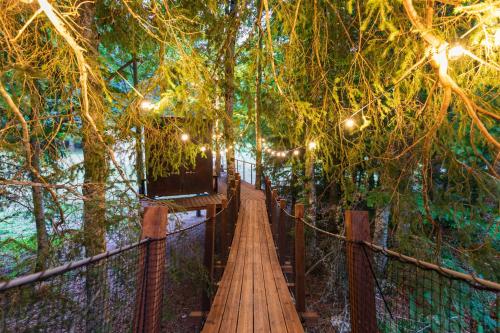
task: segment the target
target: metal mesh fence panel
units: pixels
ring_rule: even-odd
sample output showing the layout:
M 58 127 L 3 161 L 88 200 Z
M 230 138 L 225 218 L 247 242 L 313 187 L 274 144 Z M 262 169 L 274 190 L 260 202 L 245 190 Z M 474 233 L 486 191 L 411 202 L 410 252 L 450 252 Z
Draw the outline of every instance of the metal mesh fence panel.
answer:
M 138 277 L 140 269 L 140 252 L 149 245 L 146 241 L 123 250 L 117 251 L 87 259 L 40 273 L 14 280 L 0 289 L 0 331 L 5 332 L 126 332 L 131 330 L 133 326 Z
M 317 325 L 309 329 L 312 332 L 346 332 L 350 331 L 350 325 L 349 294 L 346 258 L 346 241 L 335 237 L 332 237 L 313 228 L 306 222 L 305 227 L 306 251 L 306 303 L 308 311 L 315 312 L 320 316 Z M 334 231 L 328 221 L 317 221 L 316 225 L 320 230 Z
M 479 283 L 464 280 L 438 269 L 430 269 L 375 250 L 365 244 L 362 251 L 370 260 L 370 269 L 374 277 L 374 284 L 376 300 L 376 314 L 378 327 L 381 332 L 498 332 L 500 328 L 499 322 L 500 308 L 499 300 L 500 290 L 489 288 Z
M 166 262 L 165 279 L 163 291 L 162 331 L 169 332 L 187 332 L 194 331 L 201 326 L 201 322 L 195 318 L 189 318 L 190 311 L 201 311 L 203 294 L 206 288 L 210 288 L 210 293 L 214 288 L 209 282 L 209 278 L 203 262 L 205 243 L 205 223 L 200 223 L 190 228 L 182 231 L 170 233 L 166 239 Z

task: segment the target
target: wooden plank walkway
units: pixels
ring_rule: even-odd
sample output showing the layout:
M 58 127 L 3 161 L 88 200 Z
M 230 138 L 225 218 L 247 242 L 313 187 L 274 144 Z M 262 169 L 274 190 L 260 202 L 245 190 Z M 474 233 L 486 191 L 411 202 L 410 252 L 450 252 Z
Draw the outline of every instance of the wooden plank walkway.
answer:
M 241 202 L 240 211 L 233 241 L 225 270 L 202 333 L 218 332 L 304 332 L 299 316 L 296 310 L 282 272 L 277 256 L 266 211 L 264 194 L 246 183 L 242 183 L 241 190 Z

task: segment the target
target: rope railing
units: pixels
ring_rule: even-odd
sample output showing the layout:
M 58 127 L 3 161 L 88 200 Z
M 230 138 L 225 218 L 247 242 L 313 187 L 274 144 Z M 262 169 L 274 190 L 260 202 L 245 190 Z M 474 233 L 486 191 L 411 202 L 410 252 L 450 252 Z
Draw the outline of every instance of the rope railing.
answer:
M 223 199 L 221 206 L 208 205 L 206 219 L 167 233 L 169 205 L 160 204 L 145 207 L 142 228 L 142 240 L 136 243 L 47 270 L 0 283 L 0 332 L 90 332 L 197 331 L 201 326 L 202 317 L 186 312 L 186 308 L 202 313 L 208 309 L 216 287 L 215 282 L 218 266 L 222 266 L 227 258 L 229 245 L 233 235 L 239 208 L 240 182 L 237 178 L 233 183 L 234 187 L 230 192 L 229 200 Z
M 346 234 L 339 234 L 336 224 L 328 221 L 313 221 L 303 214 L 303 205 L 298 204 L 293 207 L 293 214 L 287 210 L 286 203 L 272 187 L 270 180 L 266 178 L 264 191 L 272 230 L 285 276 L 296 283 L 293 287 L 297 310 L 302 313 L 318 312 L 325 330 L 335 327 L 338 331 L 349 330 L 356 332 L 497 332 L 500 328 L 500 284 L 434 264 L 371 243 L 368 212 L 346 211 L 344 218 Z M 315 281 L 306 285 L 306 278 L 314 278 L 311 273 L 320 268 L 327 271 L 325 281 L 318 283 L 319 276 L 314 277 Z M 330 303 L 330 307 L 317 306 L 319 299 Z M 306 299 L 311 298 L 316 293 L 316 298 L 307 302 L 315 305 L 306 306 Z M 287 263 L 293 265 L 291 269 L 287 269 Z M 320 284 L 324 292 L 318 292 Z M 326 230 L 335 227 L 337 231 Z

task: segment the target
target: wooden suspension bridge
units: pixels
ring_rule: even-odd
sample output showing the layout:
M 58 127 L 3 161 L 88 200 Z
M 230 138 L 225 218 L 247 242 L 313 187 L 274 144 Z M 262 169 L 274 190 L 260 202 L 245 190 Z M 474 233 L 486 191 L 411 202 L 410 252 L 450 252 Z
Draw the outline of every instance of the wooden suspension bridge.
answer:
M 142 226 L 142 240 L 137 243 L 41 272 L 0 283 L 0 331 L 10 332 L 27 331 L 34 327 L 45 327 L 47 331 L 158 332 L 168 330 L 163 323 L 166 306 L 166 280 L 166 263 L 173 258 L 168 256 L 166 249 L 171 241 L 175 247 L 176 235 L 189 232 L 200 226 L 204 232 L 203 267 L 208 276 L 199 307 L 193 308 L 190 316 L 202 332 L 305 332 L 305 327 L 315 324 L 319 315 L 307 311 L 305 293 L 305 226 L 342 242 L 340 252 L 345 255 L 345 275 L 348 291 L 350 332 L 378 332 L 380 323 L 396 331 L 411 326 L 416 332 L 427 320 L 421 312 L 408 312 L 407 317 L 395 318 L 390 310 L 410 305 L 400 301 L 410 295 L 417 301 L 424 298 L 422 293 L 431 285 L 439 307 L 460 319 L 458 327 L 468 327 L 472 333 L 478 326 L 498 329 L 500 284 L 438 266 L 379 247 L 371 243 L 368 215 L 367 211 L 345 211 L 344 219 L 346 236 L 333 234 L 309 224 L 304 217 L 304 206 L 296 203 L 291 216 L 286 210 L 286 201 L 279 198 L 269 179 L 265 179 L 264 191 L 255 189 L 252 184 L 254 165 L 240 161 L 244 177 L 246 165 L 250 165 L 249 183 L 242 181 L 238 172 L 230 179 L 213 179 L 210 168 L 205 186 L 214 189 L 203 195 L 173 199 L 175 205 L 165 204 L 160 200 L 145 199 Z M 414 270 L 414 277 L 403 275 L 403 280 L 393 281 L 394 285 L 401 285 L 402 294 L 390 299 L 384 298 L 384 291 L 378 283 L 372 266 L 373 256 L 376 252 L 407 266 L 402 271 Z M 207 210 L 206 220 L 179 230 L 167 231 L 169 208 L 185 210 Z M 84 308 L 83 315 L 43 297 L 33 297 L 40 288 L 41 282 L 46 290 L 52 288 Z M 460 294 L 455 300 L 455 306 L 464 299 L 469 308 L 450 307 L 448 302 L 441 303 L 440 293 L 453 282 L 460 285 L 454 289 Z M 481 314 L 471 321 L 472 306 L 471 295 L 479 292 L 485 301 Z M 447 331 L 454 331 L 455 324 L 445 319 L 434 325 Z M 179 183 L 182 187 L 199 185 L 195 176 L 189 173 L 193 178 L 192 184 Z M 97 296 L 88 304 L 88 290 L 94 290 Z M 50 320 L 38 315 L 55 310 Z M 384 303 L 376 305 L 376 290 Z M 494 318 L 487 323 L 479 321 L 488 315 Z M 285 235 L 293 229 L 293 243 Z M 113 308 L 114 313 L 96 318 L 101 312 L 105 314 Z M 112 289 L 102 279 L 114 282 Z M 215 295 L 210 292 L 212 286 L 218 286 Z M 81 290 L 76 287 L 83 282 L 87 287 Z M 119 311 L 115 308 L 121 303 L 126 304 Z M 222 276 L 218 280 L 217 270 L 222 270 Z M 428 307 L 423 300 L 419 306 Z M 381 318 L 387 311 L 389 318 Z M 62 283 L 66 292 L 59 290 Z M 20 295 L 32 295 L 26 299 Z M 286 227 L 287 218 L 291 225 Z
M 242 183 L 241 190 L 241 204 L 235 232 L 226 266 L 215 297 L 203 329 L 205 333 L 218 332 L 304 332 L 302 324 L 290 293 L 288 285 L 281 270 L 267 214 L 264 194 L 247 183 Z

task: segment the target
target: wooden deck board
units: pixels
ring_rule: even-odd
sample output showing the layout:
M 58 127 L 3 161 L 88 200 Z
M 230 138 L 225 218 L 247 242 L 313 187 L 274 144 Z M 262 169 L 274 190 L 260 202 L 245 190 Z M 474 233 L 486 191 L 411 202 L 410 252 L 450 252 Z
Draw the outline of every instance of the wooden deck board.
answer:
M 263 192 L 255 190 L 250 184 L 242 183 L 240 212 L 227 264 L 211 309 L 203 328 L 203 332 L 304 332 L 298 315 L 296 311 L 279 263 L 272 237 L 266 210 Z

